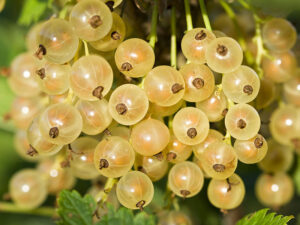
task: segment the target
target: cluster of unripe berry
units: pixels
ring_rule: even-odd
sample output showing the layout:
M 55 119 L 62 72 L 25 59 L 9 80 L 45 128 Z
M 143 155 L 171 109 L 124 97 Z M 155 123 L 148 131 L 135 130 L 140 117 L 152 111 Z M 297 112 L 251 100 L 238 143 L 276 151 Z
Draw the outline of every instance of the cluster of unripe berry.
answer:
M 154 192 L 153 182 L 162 179 L 168 172 L 168 187 L 175 195 L 185 198 L 193 197 L 201 191 L 205 177 L 210 179 L 207 192 L 209 201 L 218 208 L 226 210 L 238 207 L 244 199 L 245 191 L 244 181 L 235 173 L 238 161 L 248 164 L 257 164 L 266 173 L 259 178 L 256 185 L 257 197 L 267 206 L 278 207 L 288 202 L 293 195 L 293 183 L 285 173 L 290 167 L 293 160 L 293 148 L 300 150 L 300 109 L 300 76 L 296 74 L 297 60 L 290 51 L 296 40 L 296 32 L 290 23 L 283 19 L 271 19 L 264 24 L 262 34 L 265 45 L 270 51 L 261 64 L 265 78 L 259 77 L 256 71 L 249 66 L 243 65 L 243 51 L 238 42 L 219 31 L 215 32 L 205 28 L 195 28 L 186 32 L 181 42 L 181 49 L 188 62 L 179 69 L 166 65 L 154 66 L 155 58 L 154 50 L 146 41 L 136 38 L 126 39 L 126 22 L 115 12 L 110 11 L 122 1 L 82 0 L 72 7 L 68 19 L 52 18 L 33 27 L 27 37 L 28 52 L 19 55 L 13 60 L 8 81 L 11 88 L 17 96 L 13 103 L 10 115 L 18 131 L 15 138 L 15 146 L 19 153 L 27 159 L 39 161 L 37 169 L 20 171 L 12 177 L 9 190 L 13 200 L 22 207 L 31 208 L 39 206 L 45 199 L 48 193 L 56 193 L 74 185 L 75 177 L 88 180 L 97 179 L 100 175 L 109 178 L 120 178 L 116 186 L 116 197 L 123 206 L 132 209 L 141 209 L 151 202 Z M 270 129 L 273 137 L 267 141 L 260 133 L 261 119 L 256 109 L 266 108 L 275 100 L 274 83 L 283 83 L 283 92 L 288 104 L 278 108 L 271 116 Z M 224 120 L 226 135 L 210 127 L 214 123 Z M 216 86 L 215 73 L 222 74 L 222 83 Z M 88 45 L 103 53 L 88 54 Z M 85 55 L 80 54 L 84 44 Z M 255 100 L 257 96 L 261 100 L 259 105 Z M 193 161 L 187 161 L 193 153 Z

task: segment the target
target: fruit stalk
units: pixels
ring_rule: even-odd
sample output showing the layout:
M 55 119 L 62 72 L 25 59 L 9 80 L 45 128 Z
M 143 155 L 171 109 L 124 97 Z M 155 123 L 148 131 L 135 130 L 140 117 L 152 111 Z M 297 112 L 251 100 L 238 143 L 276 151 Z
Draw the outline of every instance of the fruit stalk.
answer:
M 156 29 L 157 27 L 158 11 L 158 0 L 155 0 L 154 2 L 153 13 L 152 11 L 151 27 L 151 31 L 149 37 L 149 42 L 150 46 L 154 49 L 155 48 L 155 44 L 157 40 L 157 33 Z
M 186 16 L 187 30 L 188 31 L 193 29 L 192 18 L 190 8 L 189 0 L 184 0 L 185 12 Z
M 212 30 L 210 23 L 210 22 L 207 11 L 204 1 L 205 0 L 199 0 L 199 3 L 203 19 L 206 29 L 210 30 L 211 32 Z
M 171 66 L 175 68 L 176 70 L 177 66 L 177 57 L 176 59 L 177 54 L 177 50 L 176 35 L 176 9 L 174 5 L 172 6 L 171 15 L 171 55 L 170 53 L 171 61 Z

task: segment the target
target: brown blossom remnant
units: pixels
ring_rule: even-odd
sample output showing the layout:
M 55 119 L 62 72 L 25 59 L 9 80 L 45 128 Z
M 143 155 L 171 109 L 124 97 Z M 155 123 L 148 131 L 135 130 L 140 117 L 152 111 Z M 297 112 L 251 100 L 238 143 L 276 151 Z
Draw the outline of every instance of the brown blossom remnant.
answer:
M 102 93 L 104 89 L 102 86 L 99 86 L 95 88 L 92 93 L 93 96 L 101 100 L 103 97 Z
M 192 139 L 196 137 L 197 135 L 197 130 L 194 128 L 189 128 L 187 131 L 187 136 L 191 138 Z
M 121 38 L 121 34 L 116 31 L 113 31 L 111 34 L 111 38 L 114 40 L 120 40 Z
M 26 154 L 32 157 L 38 154 L 37 150 L 31 145 L 29 145 L 29 149 L 27 150 Z
M 46 55 L 46 51 L 47 52 L 45 47 L 44 46 L 40 44 L 37 50 L 34 55 L 40 60 L 42 60 L 44 55 Z
M 104 168 L 108 168 L 109 166 L 109 164 L 107 160 L 105 159 L 100 159 L 99 170 L 100 168 L 100 170 Z
M 263 138 L 259 135 L 256 139 L 255 137 L 254 144 L 256 148 L 261 148 L 263 145 Z
M 46 75 L 45 72 L 45 68 L 40 68 L 42 69 L 36 70 L 36 74 L 42 79 L 44 79 Z
M 225 170 L 225 166 L 222 164 L 215 164 L 214 163 L 213 168 L 216 172 L 224 172 Z
M 54 138 L 58 137 L 59 133 L 59 131 L 58 127 L 52 127 L 49 131 L 49 136 L 54 139 Z
M 141 210 L 139 211 L 143 211 L 144 208 L 143 207 L 146 203 L 146 201 L 144 200 L 139 201 L 136 205 L 136 207 L 137 207 Z
M 204 85 L 204 80 L 201 78 L 195 78 L 192 82 L 193 86 L 198 89 L 202 88 Z
M 121 67 L 121 71 L 127 71 L 127 72 L 133 69 L 133 66 L 128 62 L 126 62 L 122 64 Z
M 185 198 L 189 195 L 190 195 L 190 191 L 186 190 L 180 190 L 180 194 Z
M 247 124 L 246 123 L 243 119 L 240 119 L 237 123 L 237 127 L 241 129 L 244 129 L 245 128 Z
M 167 158 L 166 156 L 167 161 L 171 161 L 176 159 L 177 158 L 177 154 L 173 152 L 169 152 L 168 154 L 167 152 Z
M 228 48 L 226 46 L 222 45 L 218 45 L 217 49 L 216 50 L 218 54 L 222 56 L 226 56 L 228 52 Z
M 95 15 L 93 16 L 88 20 L 90 21 L 88 21 L 92 28 L 96 29 L 97 28 L 103 24 L 103 21 L 102 21 L 100 16 L 99 15 Z
M 197 41 L 204 40 L 207 36 L 207 34 L 203 31 L 205 30 L 202 30 L 195 35 L 195 40 L 199 40 Z
M 172 84 L 171 90 L 173 94 L 175 94 L 184 89 L 183 85 L 176 83 L 173 85 Z
M 118 113 L 118 114 L 122 115 L 126 114 L 127 110 L 128 110 L 127 106 L 123 103 L 120 103 L 116 105 L 116 110 Z
M 243 92 L 249 95 L 251 95 L 253 92 L 253 87 L 250 85 L 245 85 L 243 88 Z

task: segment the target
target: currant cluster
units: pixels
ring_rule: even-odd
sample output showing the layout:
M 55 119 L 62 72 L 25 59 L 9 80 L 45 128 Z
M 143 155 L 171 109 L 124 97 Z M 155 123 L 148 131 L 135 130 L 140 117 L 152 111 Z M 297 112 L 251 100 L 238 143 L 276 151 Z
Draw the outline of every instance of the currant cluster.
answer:
M 76 178 L 90 180 L 95 184 L 89 192 L 99 201 L 108 201 L 117 206 L 118 202 L 129 209 L 142 209 L 152 201 L 154 193 L 153 183 L 167 176 L 169 190 L 181 198 L 192 198 L 202 190 L 205 177 L 210 180 L 207 191 L 208 198 L 212 205 L 223 210 L 234 209 L 242 203 L 245 195 L 245 185 L 240 176 L 235 173 L 239 161 L 246 164 L 257 164 L 264 173 L 257 179 L 256 190 L 258 199 L 267 206 L 278 207 L 290 201 L 294 192 L 292 179 L 285 173 L 291 167 L 294 157 L 293 148 L 300 154 L 300 108 L 300 72 L 297 68 L 297 61 L 290 49 L 294 46 L 297 36 L 295 28 L 285 19 L 273 18 L 263 23 L 261 46 L 256 46 L 252 55 L 262 54 L 262 63 L 256 67 L 245 63 L 243 50 L 239 42 L 220 31 L 200 27 L 187 30 L 181 41 L 181 50 L 187 61 L 178 69 L 174 66 L 163 65 L 155 66 L 155 53 L 152 45 L 139 38 L 128 38 L 125 20 L 114 10 L 122 0 L 81 0 L 71 7 L 65 18 L 52 18 L 34 25 L 26 36 L 27 52 L 21 54 L 13 60 L 8 81 L 11 88 L 17 96 L 12 105 L 10 116 L 18 130 L 15 136 L 15 145 L 19 154 L 27 160 L 39 162 L 36 169 L 24 169 L 13 176 L 10 183 L 10 194 L 16 204 L 25 208 L 35 208 L 42 204 L 48 193 L 56 194 L 63 189 L 73 188 Z M 258 112 L 274 104 L 281 91 L 285 98 L 272 114 L 269 125 L 272 137 L 265 131 L 269 126 L 263 126 Z M 161 224 L 168 224 L 172 220 L 174 224 L 191 223 L 184 215 L 174 211 L 162 216 Z M 221 83 L 217 84 L 216 76 L 222 74 Z M 104 182 L 106 187 L 97 185 Z M 225 126 L 225 133 L 220 124 Z M 108 185 L 111 192 L 107 194 Z

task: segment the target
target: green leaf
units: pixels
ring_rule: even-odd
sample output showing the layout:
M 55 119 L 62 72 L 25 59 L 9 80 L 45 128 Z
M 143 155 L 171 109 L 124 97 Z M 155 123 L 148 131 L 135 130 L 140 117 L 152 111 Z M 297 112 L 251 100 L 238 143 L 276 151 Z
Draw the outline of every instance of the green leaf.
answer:
M 153 225 L 157 224 L 155 222 L 155 217 L 153 215 L 149 215 L 144 212 L 140 212 L 142 213 L 139 213 L 135 216 L 134 221 L 134 225 Z
M 297 159 L 297 166 L 293 176 L 296 188 L 297 195 L 300 195 L 300 156 L 298 156 Z
M 269 209 L 263 209 L 248 215 L 241 219 L 236 225 L 286 225 L 288 221 L 289 221 L 295 217 L 292 216 L 287 216 L 277 215 L 276 217 L 276 213 L 271 213 L 267 214 L 267 213 Z
M 23 6 L 20 17 L 19 16 L 18 23 L 21 25 L 29 25 L 34 22 L 36 22 L 41 18 L 47 7 L 48 3 L 46 0 L 26 0 Z
M 155 215 L 150 215 L 144 212 L 139 213 L 134 216 L 132 212 L 133 211 L 123 207 L 119 208 L 121 209 L 115 210 L 113 206 L 109 204 L 107 204 L 108 211 L 107 215 L 103 216 L 99 222 L 95 225 L 154 225 L 156 224 L 156 220 L 154 216 Z
M 94 200 L 90 195 L 86 195 L 85 197 L 81 197 L 81 196 L 77 191 L 73 190 L 72 192 L 64 190 L 60 193 L 58 201 L 59 208 L 58 209 L 58 214 L 60 215 L 61 219 L 58 223 L 58 224 L 63 225 L 92 225 L 93 223 L 93 213 L 95 212 L 96 208 L 96 204 Z
M 77 191 L 69 191 L 65 190 L 60 193 L 58 201 L 59 208 L 58 209 L 58 213 L 60 217 L 59 225 L 93 225 L 93 216 L 96 209 L 96 201 L 89 195 L 84 196 L 86 197 L 81 197 Z M 106 205 L 107 210 L 107 214 L 102 217 L 100 221 L 94 225 L 156 225 L 156 219 L 154 215 L 150 215 L 144 212 L 139 212 L 134 216 L 132 210 L 122 207 L 117 210 L 115 210 L 114 206 L 110 204 Z

